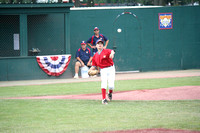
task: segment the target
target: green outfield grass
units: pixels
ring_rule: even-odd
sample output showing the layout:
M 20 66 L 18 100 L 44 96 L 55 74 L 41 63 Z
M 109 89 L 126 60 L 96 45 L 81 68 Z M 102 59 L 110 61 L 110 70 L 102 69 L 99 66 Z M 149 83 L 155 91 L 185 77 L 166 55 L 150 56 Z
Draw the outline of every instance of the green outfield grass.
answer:
M 85 82 L 83 83 L 76 83 L 58 84 L 40 85 L 24 86 L 4 87 L 0 87 L 0 98 L 7 97 L 12 97 L 29 96 L 33 96 L 54 95 L 58 95 L 79 94 L 100 93 L 100 82 Z M 115 91 L 139 90 L 146 89 L 152 89 L 163 88 L 179 86 L 191 86 L 200 85 L 200 77 L 184 77 L 182 78 L 171 78 L 151 79 L 144 79 L 130 80 L 126 80 L 116 81 L 115 84 Z
M 76 100 L 62 99 L 58 100 L 54 99 L 49 100 L 45 99 L 37 100 L 10 100 L 0 99 L 0 132 L 4 133 L 8 132 L 23 133 L 52 133 L 59 132 L 57 133 L 70 132 L 92 132 L 118 130 L 135 129 L 159 128 L 195 130 L 200 131 L 200 100 L 189 100 L 167 101 L 113 101 L 106 105 L 102 105 L 100 100 Z M 57 84 L 45 85 L 27 86 L 5 87 L 0 87 L 0 98 L 6 97 L 25 96 L 54 95 L 79 94 L 96 93 L 100 93 L 100 82 L 89 82 L 87 83 L 79 83 Z M 147 79 L 116 81 L 116 90 L 119 91 L 131 90 L 148 89 L 153 89 L 180 86 L 195 86 L 200 85 L 200 77 L 186 77 L 184 78 L 149 79 Z

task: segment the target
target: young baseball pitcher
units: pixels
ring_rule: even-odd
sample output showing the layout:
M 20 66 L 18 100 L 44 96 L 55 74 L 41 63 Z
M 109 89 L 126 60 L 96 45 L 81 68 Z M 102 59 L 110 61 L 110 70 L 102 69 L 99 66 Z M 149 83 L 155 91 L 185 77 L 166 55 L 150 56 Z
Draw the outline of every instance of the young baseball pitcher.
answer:
M 113 60 L 115 52 L 113 51 L 115 50 L 108 49 L 104 49 L 103 47 L 103 43 L 104 43 L 100 38 L 96 43 L 97 50 L 98 50 L 93 57 L 92 62 L 92 68 L 91 66 L 90 70 L 94 70 L 99 66 L 101 70 L 100 72 L 101 76 L 101 82 L 102 100 L 102 104 L 108 104 L 108 102 L 106 98 L 106 95 L 107 83 L 108 81 L 108 86 L 109 90 L 108 93 L 108 97 L 111 102 L 112 98 L 112 93 L 114 88 L 115 74 L 115 69 Z

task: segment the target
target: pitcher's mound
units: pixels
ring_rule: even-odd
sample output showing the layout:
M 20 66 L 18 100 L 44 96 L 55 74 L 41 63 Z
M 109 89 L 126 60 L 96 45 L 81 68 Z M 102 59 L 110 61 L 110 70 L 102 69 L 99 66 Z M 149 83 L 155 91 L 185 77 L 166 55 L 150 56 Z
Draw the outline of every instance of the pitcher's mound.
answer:
M 115 92 L 113 94 L 113 100 L 191 100 L 200 99 L 200 86 L 182 86 L 180 87 L 162 88 L 158 89 L 146 90 L 125 91 Z M 84 99 L 101 100 L 102 96 L 101 97 L 101 93 L 97 93 L 99 94 L 90 94 L 72 95 L 53 96 L 45 96 L 27 97 L 21 97 L 3 98 L 6 99 Z
M 114 93 L 113 100 L 187 100 L 200 99 L 200 86 L 181 86 L 183 87 L 178 87 L 164 88 L 149 90 L 141 90 L 131 91 L 123 92 L 119 92 L 115 94 Z

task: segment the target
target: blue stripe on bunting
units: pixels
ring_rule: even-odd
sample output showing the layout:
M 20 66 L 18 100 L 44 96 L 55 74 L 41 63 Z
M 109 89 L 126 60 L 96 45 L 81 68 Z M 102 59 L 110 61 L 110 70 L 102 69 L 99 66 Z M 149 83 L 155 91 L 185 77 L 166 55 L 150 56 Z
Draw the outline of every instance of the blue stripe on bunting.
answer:
M 65 59 L 66 60 L 65 56 L 62 56 L 61 62 L 58 63 L 60 64 L 53 64 L 50 62 L 49 61 L 47 57 L 44 57 L 45 65 L 46 63 L 48 67 L 49 66 L 54 69 L 60 68 L 64 63 Z

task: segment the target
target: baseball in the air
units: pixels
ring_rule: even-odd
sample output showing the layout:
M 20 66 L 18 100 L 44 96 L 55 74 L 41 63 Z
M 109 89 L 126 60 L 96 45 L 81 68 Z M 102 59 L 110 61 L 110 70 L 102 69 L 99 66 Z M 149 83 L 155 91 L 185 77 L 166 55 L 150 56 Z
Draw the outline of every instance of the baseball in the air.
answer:
M 119 27 L 119 29 L 117 29 L 117 32 L 120 33 L 122 31 Z

